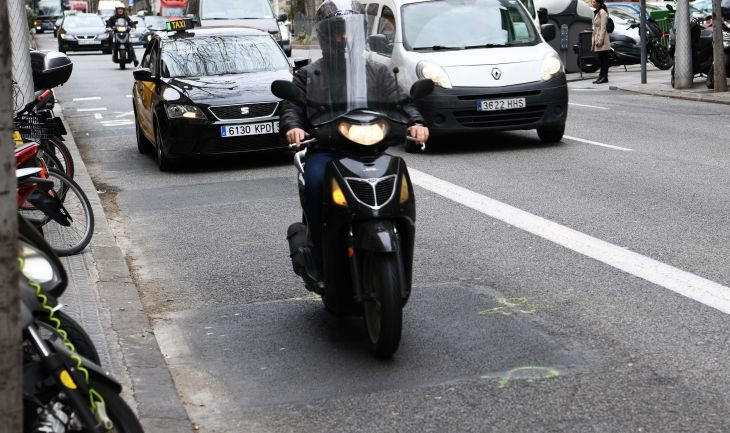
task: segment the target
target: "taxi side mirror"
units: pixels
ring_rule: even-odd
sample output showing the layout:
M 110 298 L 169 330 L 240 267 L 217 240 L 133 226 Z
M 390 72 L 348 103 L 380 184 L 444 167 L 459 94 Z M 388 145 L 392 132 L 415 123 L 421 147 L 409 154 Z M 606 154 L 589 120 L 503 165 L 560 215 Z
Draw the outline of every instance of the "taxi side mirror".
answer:
M 151 70 L 148 68 L 139 68 L 133 71 L 134 80 L 141 81 L 153 82 L 155 81 L 152 76 Z

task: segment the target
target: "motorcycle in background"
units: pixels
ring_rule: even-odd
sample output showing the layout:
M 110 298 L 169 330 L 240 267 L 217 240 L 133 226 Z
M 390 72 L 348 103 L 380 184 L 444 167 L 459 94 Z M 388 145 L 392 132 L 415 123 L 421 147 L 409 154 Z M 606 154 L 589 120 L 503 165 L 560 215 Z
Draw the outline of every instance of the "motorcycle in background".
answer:
M 712 26 L 706 27 L 702 25 L 703 20 L 699 19 L 693 19 L 690 24 L 692 68 L 693 75 L 706 76 L 706 84 L 709 89 L 714 88 L 714 63 L 713 40 L 713 31 Z M 723 46 L 725 54 L 725 63 L 726 73 L 730 76 L 730 29 L 723 24 Z M 675 53 L 676 45 L 674 27 L 670 33 L 670 39 L 669 52 L 673 59 Z M 675 87 L 675 72 L 672 66 L 671 75 L 671 86 Z
M 130 41 L 131 28 L 127 25 L 127 21 L 125 19 L 119 18 L 112 29 L 113 37 L 113 49 L 112 58 L 114 62 L 119 64 L 120 69 L 124 70 L 127 64 L 133 62 L 133 48 Z

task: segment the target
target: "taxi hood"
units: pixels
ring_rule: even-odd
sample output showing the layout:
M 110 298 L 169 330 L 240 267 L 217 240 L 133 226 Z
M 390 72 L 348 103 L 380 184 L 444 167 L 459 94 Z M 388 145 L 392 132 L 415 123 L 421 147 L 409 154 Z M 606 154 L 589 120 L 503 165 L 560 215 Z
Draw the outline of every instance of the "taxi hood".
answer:
M 233 74 L 214 76 L 182 78 L 165 78 L 166 83 L 180 92 L 193 102 L 211 105 L 221 105 L 239 103 L 279 100 L 271 94 L 270 88 L 272 80 L 291 80 L 293 75 L 287 70 L 254 73 Z

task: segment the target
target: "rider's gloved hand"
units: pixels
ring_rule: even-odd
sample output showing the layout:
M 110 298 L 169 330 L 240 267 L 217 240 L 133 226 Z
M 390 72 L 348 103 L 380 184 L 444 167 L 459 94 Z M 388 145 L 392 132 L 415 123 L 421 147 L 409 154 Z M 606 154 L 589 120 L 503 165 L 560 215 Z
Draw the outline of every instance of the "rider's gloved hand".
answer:
M 306 133 L 303 129 L 299 128 L 294 128 L 286 132 L 287 141 L 291 144 L 296 144 L 297 149 L 299 148 L 301 141 L 305 140 Z
M 428 139 L 429 135 L 429 131 L 427 127 L 423 125 L 419 124 L 415 124 L 408 128 L 408 134 L 415 139 L 416 139 L 418 144 L 421 145 L 425 143 Z

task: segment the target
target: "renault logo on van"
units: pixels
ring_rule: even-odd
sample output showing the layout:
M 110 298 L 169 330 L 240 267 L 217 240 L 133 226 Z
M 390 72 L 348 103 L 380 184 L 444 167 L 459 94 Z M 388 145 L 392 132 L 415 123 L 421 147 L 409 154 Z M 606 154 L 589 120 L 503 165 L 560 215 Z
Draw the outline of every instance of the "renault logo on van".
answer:
M 501 70 L 500 69 L 495 67 L 495 68 L 492 69 L 491 74 L 495 80 L 499 80 L 501 78 L 502 74 Z

